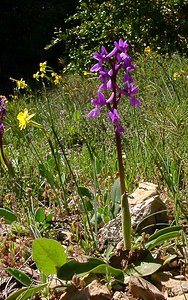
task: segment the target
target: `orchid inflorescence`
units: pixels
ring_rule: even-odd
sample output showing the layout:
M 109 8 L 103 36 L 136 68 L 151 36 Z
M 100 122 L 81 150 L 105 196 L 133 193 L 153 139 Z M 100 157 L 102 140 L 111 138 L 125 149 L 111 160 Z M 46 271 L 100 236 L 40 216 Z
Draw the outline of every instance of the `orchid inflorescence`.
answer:
M 122 40 L 124 39 L 119 39 L 119 42 L 114 42 L 115 47 L 109 54 L 104 46 L 101 47 L 101 53 L 94 53 L 93 58 L 98 61 L 90 70 L 91 72 L 95 72 L 99 71 L 99 78 L 102 83 L 101 84 L 98 90 L 98 97 L 91 99 L 91 103 L 96 107 L 88 113 L 88 117 L 91 118 L 99 116 L 100 110 L 103 106 L 107 106 L 109 113 L 109 118 L 115 129 L 115 131 L 118 131 L 121 135 L 124 131 L 124 129 L 120 123 L 120 117 L 118 113 L 117 107 L 120 100 L 123 95 L 129 98 L 131 106 L 140 106 L 141 102 L 134 96 L 138 91 L 138 86 L 134 86 L 134 82 L 132 77 L 131 72 L 135 70 L 136 66 L 132 64 L 132 59 L 127 53 L 129 46 L 127 42 Z M 123 75 L 122 81 L 123 83 L 123 88 L 121 88 L 117 82 L 117 78 L 123 68 Z M 110 69 L 107 68 L 110 67 Z

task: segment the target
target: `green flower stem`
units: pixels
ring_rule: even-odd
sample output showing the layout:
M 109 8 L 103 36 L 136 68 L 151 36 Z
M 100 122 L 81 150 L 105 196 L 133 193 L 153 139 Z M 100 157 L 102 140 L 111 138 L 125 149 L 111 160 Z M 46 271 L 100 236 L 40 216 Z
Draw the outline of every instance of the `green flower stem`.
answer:
M 125 184 L 124 175 L 123 161 L 122 158 L 121 141 L 121 137 L 119 132 L 117 131 L 115 131 L 116 143 L 117 150 L 118 164 L 120 180 L 121 194 L 122 194 L 121 201 L 122 222 L 122 228 L 124 244 L 125 249 L 127 250 L 131 249 L 131 219 L 128 200 Z

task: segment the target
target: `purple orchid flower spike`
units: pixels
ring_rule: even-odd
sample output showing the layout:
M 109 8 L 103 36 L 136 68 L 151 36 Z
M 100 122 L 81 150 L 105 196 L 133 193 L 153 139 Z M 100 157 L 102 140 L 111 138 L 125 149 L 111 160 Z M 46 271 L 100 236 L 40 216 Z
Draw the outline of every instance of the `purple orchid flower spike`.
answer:
M 110 110 L 109 116 L 110 122 L 114 125 L 115 131 L 117 131 L 121 134 L 125 131 L 121 128 L 123 128 L 120 124 L 120 118 L 117 112 L 117 106 L 123 95 L 129 98 L 129 102 L 131 106 L 141 106 L 141 102 L 135 97 L 138 91 L 138 86 L 134 86 L 134 81 L 130 73 L 135 70 L 136 66 L 132 64 L 132 59 L 127 53 L 129 46 L 127 42 L 120 38 L 118 42 L 114 42 L 114 47 L 112 51 L 108 53 L 104 46 L 101 47 L 100 53 L 95 52 L 93 58 L 98 61 L 93 67 L 91 67 L 90 71 L 95 72 L 99 72 L 99 78 L 101 82 L 98 91 L 98 98 L 91 99 L 91 102 L 95 107 L 88 115 L 89 118 L 98 117 L 100 113 L 100 109 L 105 106 Z M 122 87 L 117 83 L 117 79 L 119 75 L 121 68 L 124 73 L 122 79 Z M 103 90 L 103 92 L 100 91 Z

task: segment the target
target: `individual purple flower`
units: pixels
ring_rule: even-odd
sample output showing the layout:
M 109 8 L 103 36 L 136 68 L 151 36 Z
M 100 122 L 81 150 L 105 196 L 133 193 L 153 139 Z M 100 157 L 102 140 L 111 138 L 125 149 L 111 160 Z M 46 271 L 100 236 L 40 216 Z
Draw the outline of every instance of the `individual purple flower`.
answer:
M 136 105 L 137 107 L 141 106 L 141 102 L 136 98 L 134 97 L 130 97 L 130 105 L 135 107 Z
M 93 58 L 97 60 L 99 62 L 93 66 L 90 70 L 92 72 L 101 70 L 102 66 L 102 63 L 112 57 L 116 52 L 117 51 L 115 47 L 108 55 L 106 48 L 103 45 L 101 48 L 101 53 L 99 53 L 95 52 L 93 56 Z
M 134 82 L 130 74 L 131 73 L 125 73 L 125 74 L 122 80 L 124 83 L 128 82 L 129 83 L 133 83 Z
M 91 67 L 90 71 L 92 72 L 96 72 L 100 70 L 101 70 L 102 66 L 102 63 L 100 62 L 96 64 L 92 67 Z
M 118 44 L 115 40 L 114 44 L 117 50 L 119 50 L 121 52 L 126 53 L 129 49 L 129 43 L 128 45 L 127 41 L 123 41 L 122 37 L 121 39 L 120 37 Z
M 95 108 L 91 111 L 90 112 L 87 116 L 89 118 L 94 118 L 99 116 L 100 112 L 99 108 L 97 107 Z
M 107 92 L 108 87 L 107 83 L 108 85 L 108 81 L 110 77 L 108 70 L 104 67 L 103 71 L 102 69 L 101 71 L 100 69 L 99 78 L 100 79 L 102 83 L 99 88 L 99 90 L 103 89 L 104 90 Z
M 126 95 L 127 97 L 131 97 L 137 93 L 138 91 L 138 86 L 134 86 L 133 84 L 135 83 L 131 82 L 132 83 L 127 82 L 125 85 L 123 91 L 122 89 L 122 94 Z
M 117 109 L 112 109 L 114 110 L 110 111 L 109 116 L 111 122 L 115 125 L 119 125 L 120 119 L 120 117 L 117 111 Z
M 100 62 L 102 62 L 106 60 L 108 58 L 106 58 L 108 53 L 107 52 L 106 48 L 103 46 L 101 48 L 101 53 L 96 53 L 98 52 L 94 53 L 93 58 L 99 61 Z
M 101 48 L 101 53 L 97 53 L 95 52 L 93 56 L 93 58 L 99 61 L 99 62 L 103 62 L 107 60 L 115 54 L 117 50 L 115 48 L 108 54 L 106 49 L 103 45 Z
M 106 105 L 106 100 L 104 95 L 102 95 L 104 94 L 100 92 L 100 89 L 98 92 L 98 98 L 94 99 L 95 98 L 91 99 L 91 103 L 99 107 L 101 107 L 105 105 Z

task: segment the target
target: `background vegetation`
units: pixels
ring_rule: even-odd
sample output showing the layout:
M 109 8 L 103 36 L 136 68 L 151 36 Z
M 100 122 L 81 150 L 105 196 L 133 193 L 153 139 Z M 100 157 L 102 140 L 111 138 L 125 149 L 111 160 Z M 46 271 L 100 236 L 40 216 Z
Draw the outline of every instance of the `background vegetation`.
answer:
M 67 1 L 50 0 L 36 1 L 26 0 L 23 5 L 22 1 L 2 0 L 0 4 L 1 15 L 0 20 L 0 37 L 1 41 L 0 56 L 0 66 L 1 94 L 9 85 L 9 76 L 13 77 L 30 79 L 39 62 L 47 60 L 52 67 L 57 68 L 59 64 L 59 58 L 61 63 L 61 68 L 70 68 L 77 72 L 79 72 L 90 67 L 90 63 L 93 52 L 99 49 L 99 46 L 105 43 L 107 48 L 111 45 L 111 41 L 121 37 L 128 40 L 131 46 L 131 51 L 136 52 L 143 51 L 144 47 L 151 44 L 153 49 L 161 53 L 172 53 L 176 50 L 182 54 L 187 54 L 188 48 L 187 43 L 188 33 L 187 29 L 188 25 L 188 4 L 186 0 L 173 0 L 165 1 L 161 0 L 139 1 L 120 0 L 102 1 L 104 0 L 92 1 L 77 0 Z M 48 50 L 44 50 L 45 46 Z

